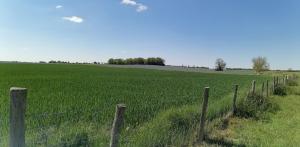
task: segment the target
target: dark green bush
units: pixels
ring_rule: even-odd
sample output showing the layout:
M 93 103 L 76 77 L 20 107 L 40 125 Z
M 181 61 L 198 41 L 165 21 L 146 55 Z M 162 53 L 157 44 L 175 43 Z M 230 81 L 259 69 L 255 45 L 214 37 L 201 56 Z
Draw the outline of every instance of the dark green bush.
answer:
M 254 118 L 258 119 L 263 117 L 263 114 L 265 114 L 265 112 L 275 112 L 278 108 L 278 106 L 274 103 L 271 102 L 270 98 L 265 97 L 260 94 L 254 93 L 255 94 L 250 94 L 246 97 L 244 101 L 241 102 L 236 113 L 237 116 L 249 118 Z
M 61 141 L 60 145 L 58 146 L 63 147 L 89 147 L 91 146 L 88 135 L 87 133 L 78 133 L 80 134 L 76 134 L 75 137 L 73 135 L 65 137 L 62 138 Z
M 288 80 L 287 83 L 288 86 L 298 86 L 298 84 L 296 80 Z
M 287 95 L 287 90 L 286 86 L 285 86 L 281 84 L 280 84 L 276 86 L 275 85 L 274 93 L 272 94 L 276 95 L 283 96 Z

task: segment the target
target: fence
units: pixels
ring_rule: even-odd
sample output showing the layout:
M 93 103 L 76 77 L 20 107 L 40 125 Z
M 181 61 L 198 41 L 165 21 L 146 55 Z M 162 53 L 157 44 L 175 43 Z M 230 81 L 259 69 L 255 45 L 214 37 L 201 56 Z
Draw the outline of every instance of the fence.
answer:
M 9 134 L 9 147 L 25 147 L 25 130 L 26 126 L 25 121 L 26 103 L 27 97 L 27 88 L 22 88 L 12 87 L 10 90 L 10 99 Z M 110 147 L 117 147 L 119 143 L 120 133 L 124 119 L 124 116 L 126 108 L 126 104 L 119 104 L 116 106 L 115 117 L 112 125 L 111 134 Z M 204 141 L 205 137 L 206 115 L 207 110 L 208 106 L 209 94 L 209 87 L 205 87 L 204 90 L 202 107 L 199 130 L 199 135 L 198 140 L 200 143 Z M 266 81 L 266 85 L 264 82 L 262 85 L 261 91 L 261 95 L 268 97 L 270 94 L 274 92 L 275 88 L 281 83 L 285 85 L 287 84 L 288 80 L 293 79 L 286 75 L 281 79 L 278 77 L 274 77 L 272 86 L 269 85 L 269 81 Z M 236 103 L 238 95 L 239 85 L 234 85 L 234 90 L 232 106 L 231 112 L 228 113 L 231 115 L 235 115 L 237 111 L 237 105 Z M 250 92 L 247 94 L 251 93 L 253 94 L 257 92 L 257 87 L 255 79 L 252 83 Z M 50 114 L 44 114 L 33 117 L 42 117 Z M 51 114 L 56 115 L 64 114 L 64 112 L 57 114 Z

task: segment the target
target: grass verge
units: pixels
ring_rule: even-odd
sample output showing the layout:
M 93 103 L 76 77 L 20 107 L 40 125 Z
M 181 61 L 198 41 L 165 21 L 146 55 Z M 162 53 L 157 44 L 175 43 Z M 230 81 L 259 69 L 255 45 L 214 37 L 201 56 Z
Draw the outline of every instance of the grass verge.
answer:
M 271 104 L 277 105 L 281 109 L 276 109 L 276 111 L 269 111 L 271 110 L 275 110 L 271 108 L 264 110 L 264 114 L 257 117 L 232 117 L 228 119 L 224 120 L 225 119 L 214 120 L 214 122 L 210 124 L 210 128 L 209 137 L 206 141 L 205 146 L 266 146 L 272 146 L 276 147 L 283 146 L 300 146 L 300 112 L 299 108 L 300 102 L 300 97 L 299 93 L 300 89 L 298 84 L 293 84 L 288 86 L 286 90 L 288 94 L 287 96 L 273 96 L 270 98 Z M 226 123 L 226 127 L 219 127 L 224 125 Z

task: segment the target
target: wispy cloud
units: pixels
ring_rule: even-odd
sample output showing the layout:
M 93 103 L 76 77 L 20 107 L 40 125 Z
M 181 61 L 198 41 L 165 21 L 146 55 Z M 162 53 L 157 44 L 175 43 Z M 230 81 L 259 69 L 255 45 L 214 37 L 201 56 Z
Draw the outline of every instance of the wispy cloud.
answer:
M 140 4 L 139 4 L 136 10 L 138 12 L 146 11 L 148 8 L 146 5 Z
M 81 23 L 85 20 L 81 17 L 77 16 L 69 16 L 67 17 L 62 17 L 62 19 L 70 21 L 76 23 Z
M 122 0 L 122 2 L 121 3 L 126 5 L 130 5 L 134 6 L 138 4 L 133 0 Z
M 62 5 L 58 5 L 54 8 L 59 9 L 64 7 Z
M 142 12 L 147 10 L 149 8 L 147 6 L 141 3 L 139 3 L 134 0 L 122 0 L 121 3 L 121 4 L 133 6 L 135 7 L 137 12 Z

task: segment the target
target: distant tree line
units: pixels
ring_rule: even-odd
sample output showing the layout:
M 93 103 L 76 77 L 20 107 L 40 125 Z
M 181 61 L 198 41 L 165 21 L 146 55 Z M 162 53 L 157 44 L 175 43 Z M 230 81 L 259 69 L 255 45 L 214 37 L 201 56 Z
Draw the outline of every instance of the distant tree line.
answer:
M 120 59 L 114 59 L 112 58 L 108 60 L 108 64 L 126 65 L 154 65 L 165 66 L 165 60 L 159 57 L 153 58 L 155 57 L 148 58 L 144 58 L 138 57 L 140 58 L 130 58 L 124 59 L 118 58 Z
M 63 61 L 57 60 L 59 61 L 52 60 L 48 62 L 50 65 L 51 64 L 105 64 L 101 62 L 95 62 L 97 61 L 93 62 L 77 62 Z M 38 62 L 41 64 L 46 64 L 44 63 L 48 63 L 47 62 L 43 61 Z
M 53 60 L 49 61 L 49 63 L 56 64 L 70 64 L 70 62 L 68 61 L 56 61 Z
M 226 70 L 254 70 L 251 68 L 231 68 L 227 67 Z

